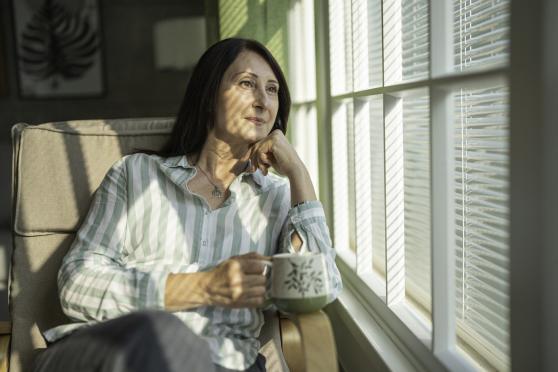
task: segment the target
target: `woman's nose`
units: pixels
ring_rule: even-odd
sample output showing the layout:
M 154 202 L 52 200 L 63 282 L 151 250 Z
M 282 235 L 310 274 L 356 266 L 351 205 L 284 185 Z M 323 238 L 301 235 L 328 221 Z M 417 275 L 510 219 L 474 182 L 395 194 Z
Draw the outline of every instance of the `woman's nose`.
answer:
M 268 97 L 264 89 L 260 88 L 259 88 L 254 91 L 254 99 L 253 106 L 261 109 L 265 109 L 267 107 L 268 103 Z

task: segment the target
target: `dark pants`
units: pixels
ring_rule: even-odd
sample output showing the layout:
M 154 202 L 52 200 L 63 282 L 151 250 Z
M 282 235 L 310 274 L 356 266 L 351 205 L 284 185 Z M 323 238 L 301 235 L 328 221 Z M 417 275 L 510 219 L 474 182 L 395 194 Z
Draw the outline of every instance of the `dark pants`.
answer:
M 35 372 L 66 372 L 70 371 L 99 372 L 156 372 L 223 372 L 231 370 L 212 363 L 208 344 L 188 328 L 175 316 L 163 311 L 148 311 L 134 313 L 84 328 L 52 344 L 37 356 L 35 368 Z M 265 372 L 265 359 L 260 353 L 255 363 L 246 372 Z

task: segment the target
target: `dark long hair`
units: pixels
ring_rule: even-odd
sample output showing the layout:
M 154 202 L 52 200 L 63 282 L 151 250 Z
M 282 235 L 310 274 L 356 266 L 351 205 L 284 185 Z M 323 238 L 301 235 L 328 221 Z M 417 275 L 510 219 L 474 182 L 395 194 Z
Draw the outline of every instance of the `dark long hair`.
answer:
M 242 51 L 252 51 L 261 56 L 269 65 L 277 78 L 280 88 L 278 92 L 279 105 L 276 119 L 272 129 L 280 129 L 284 134 L 286 132 L 291 103 L 290 95 L 285 77 L 278 63 L 266 47 L 254 40 L 238 38 L 229 38 L 218 42 L 213 45 L 202 55 L 194 69 L 189 82 L 169 140 L 157 154 L 164 156 L 188 155 L 200 153 L 210 130 L 215 126 L 215 111 L 219 87 L 225 72 Z

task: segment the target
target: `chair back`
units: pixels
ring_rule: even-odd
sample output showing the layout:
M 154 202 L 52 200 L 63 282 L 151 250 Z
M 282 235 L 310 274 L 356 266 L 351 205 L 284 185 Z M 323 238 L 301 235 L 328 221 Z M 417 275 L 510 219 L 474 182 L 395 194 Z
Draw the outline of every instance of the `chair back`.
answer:
M 139 149 L 159 149 L 169 136 L 174 120 L 169 118 L 151 119 L 88 120 L 51 123 L 39 125 L 16 124 L 12 129 L 13 153 L 12 194 L 13 248 L 10 271 L 9 304 L 12 323 L 12 336 L 10 350 L 10 372 L 32 371 L 35 350 L 46 347 L 41 332 L 55 326 L 70 322 L 61 310 L 57 288 L 57 275 L 62 259 L 73 241 L 74 235 L 88 211 L 91 198 L 110 166 L 123 156 Z

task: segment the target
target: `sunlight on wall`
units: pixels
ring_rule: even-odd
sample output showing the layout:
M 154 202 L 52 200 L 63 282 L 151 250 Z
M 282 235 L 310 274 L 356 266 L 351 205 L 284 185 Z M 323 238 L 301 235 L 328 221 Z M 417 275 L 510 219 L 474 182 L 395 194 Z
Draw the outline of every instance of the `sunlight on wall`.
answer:
M 239 35 L 248 22 L 248 0 L 236 0 L 232 1 L 228 0 L 219 0 L 219 19 L 220 35 L 221 39 Z
M 287 56 L 286 52 L 287 48 L 287 17 L 289 5 L 289 0 L 276 0 L 272 1 L 262 0 L 219 0 L 219 9 L 220 39 L 231 37 L 242 37 L 251 38 L 259 41 L 268 47 L 281 66 L 285 74 L 287 74 Z
M 285 34 L 283 28 L 277 30 L 275 34 L 271 36 L 269 40 L 266 44 L 266 46 L 271 52 L 283 70 L 286 76 L 287 74 L 286 62 L 285 47 Z
M 266 7 L 266 39 L 264 43 L 270 50 L 280 65 L 286 75 L 288 75 L 287 39 L 287 20 L 289 8 L 289 0 L 268 0 Z

